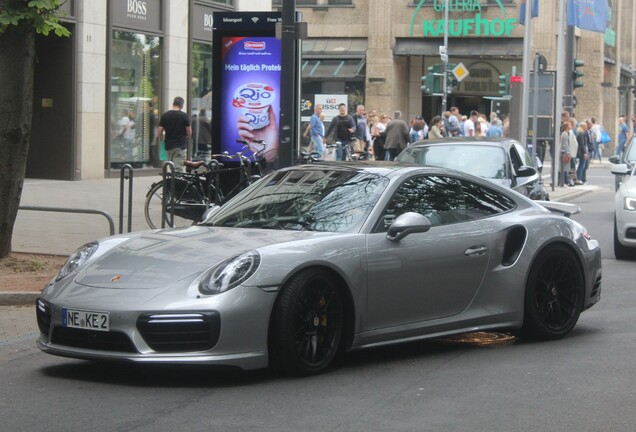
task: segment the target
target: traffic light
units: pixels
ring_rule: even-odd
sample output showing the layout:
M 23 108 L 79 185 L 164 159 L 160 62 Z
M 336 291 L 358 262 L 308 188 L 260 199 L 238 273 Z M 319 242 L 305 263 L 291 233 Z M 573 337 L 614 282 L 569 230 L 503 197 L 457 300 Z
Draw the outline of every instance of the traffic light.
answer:
M 427 74 L 421 77 L 422 83 L 421 89 L 427 94 L 439 94 L 443 93 L 443 80 L 444 72 L 443 74 L 444 64 L 435 64 L 427 68 Z M 457 66 L 454 64 L 446 64 L 447 84 L 447 92 L 450 93 L 453 87 L 458 86 L 459 82 L 452 72 L 452 70 Z
M 428 73 L 421 77 L 423 84 L 420 88 L 427 94 L 436 94 L 442 93 L 441 74 L 441 69 L 443 65 L 439 64 L 427 67 Z
M 499 79 L 500 81 L 498 85 L 499 87 L 499 94 L 502 96 L 506 96 L 510 95 L 510 90 L 511 84 L 510 80 L 511 76 L 510 72 L 505 74 L 499 75 Z
M 585 62 L 581 60 L 575 59 L 574 59 L 572 76 L 573 84 L 573 88 L 575 89 L 583 87 L 583 81 L 578 79 L 583 77 L 584 76 L 584 72 L 580 70 L 576 69 L 585 65 Z
M 447 82 L 448 92 L 451 93 L 452 88 L 454 88 L 458 86 L 459 82 L 455 76 L 452 71 L 456 66 L 456 64 L 453 64 L 447 63 L 447 69 L 446 67 L 447 75 Z

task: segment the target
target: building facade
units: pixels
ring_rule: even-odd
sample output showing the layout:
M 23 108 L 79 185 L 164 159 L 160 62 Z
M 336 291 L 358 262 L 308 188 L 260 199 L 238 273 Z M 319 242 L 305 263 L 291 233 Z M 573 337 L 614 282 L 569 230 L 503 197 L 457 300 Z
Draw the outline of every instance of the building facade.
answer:
M 308 39 L 303 41 L 303 99 L 311 101 L 313 93 L 348 92 L 350 109 L 362 101 L 370 109 L 390 114 L 399 109 L 411 117 L 422 114 L 427 121 L 440 112 L 441 97 L 423 94 L 421 79 L 431 66 L 441 63 L 439 47 L 444 45 L 445 0 L 297 0 L 296 4 L 308 26 Z M 473 110 L 488 114 L 498 103 L 500 74 L 522 75 L 524 27 L 519 23 L 521 0 L 449 0 L 448 63 L 464 65 L 470 73 L 449 93 L 447 106 L 458 106 L 464 115 Z M 575 90 L 576 102 L 572 112 L 578 118 L 596 117 L 614 138 L 618 115 L 629 116 L 635 112 L 633 91 L 636 77 L 636 51 L 634 45 L 636 34 L 636 3 L 630 0 L 609 0 L 608 25 L 605 34 L 576 29 L 571 49 L 573 58 L 583 61 L 583 87 Z M 540 54 L 547 60 L 546 71 L 557 80 L 557 32 L 559 21 L 559 1 L 539 0 L 539 15 L 532 20 L 531 55 Z M 552 120 L 559 118 L 560 108 L 553 105 Z M 282 8 L 282 0 L 274 0 L 274 8 Z
M 72 32 L 69 38 L 39 37 L 36 42 L 38 60 L 35 73 L 33 122 L 31 143 L 26 172 L 27 177 L 71 180 L 92 179 L 119 175 L 121 166 L 127 163 L 136 168 L 156 172 L 161 163 L 161 150 L 154 135 L 160 114 L 171 107 L 174 96 L 182 96 L 186 101 L 185 111 L 196 116 L 205 108 L 205 116 L 211 116 L 212 13 L 216 11 L 251 10 L 271 10 L 271 0 L 69 0 L 63 3 L 60 20 Z
M 32 138 L 26 177 L 77 180 L 118 176 L 124 163 L 155 175 L 163 157 L 154 135 L 159 114 L 170 108 L 174 96 L 184 96 L 187 111 L 191 116 L 212 116 L 212 12 L 217 11 L 274 11 L 282 9 L 284 0 L 70 0 L 64 3 L 61 20 L 72 32 L 71 38 L 38 38 Z M 444 0 L 296 0 L 296 8 L 308 24 L 308 37 L 302 41 L 302 116 L 310 116 L 313 104 L 327 100 L 346 100 L 351 110 L 360 102 L 379 112 L 402 111 L 409 117 L 422 114 L 427 121 L 440 110 L 441 97 L 422 93 L 422 78 L 431 66 L 441 63 L 439 47 L 444 45 Z M 487 114 L 499 104 L 499 76 L 506 73 L 522 74 L 524 27 L 519 24 L 520 0 L 449 0 L 448 63 L 464 66 L 469 73 L 448 95 L 448 106 L 458 106 L 463 114 L 474 109 Z M 610 10 L 606 34 L 576 29 L 572 56 L 584 61 L 584 87 L 576 89 L 576 118 L 596 117 L 615 138 L 617 116 L 634 114 L 634 89 L 636 73 L 636 3 L 632 0 L 609 0 Z M 539 53 L 547 59 L 547 71 L 556 74 L 559 1 L 539 0 L 539 16 L 532 21 L 532 55 Z

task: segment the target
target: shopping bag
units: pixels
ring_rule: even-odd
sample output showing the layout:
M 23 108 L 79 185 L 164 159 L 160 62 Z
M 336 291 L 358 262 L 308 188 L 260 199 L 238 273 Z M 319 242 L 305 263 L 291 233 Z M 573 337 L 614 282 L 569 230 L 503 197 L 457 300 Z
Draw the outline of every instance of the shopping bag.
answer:
M 611 142 L 611 138 L 609 134 L 604 130 L 601 133 L 601 141 L 599 141 L 603 144 L 606 144 Z
M 167 152 L 165 148 L 165 141 L 163 140 L 161 141 L 160 142 L 160 159 L 161 161 L 165 161 L 168 159 Z

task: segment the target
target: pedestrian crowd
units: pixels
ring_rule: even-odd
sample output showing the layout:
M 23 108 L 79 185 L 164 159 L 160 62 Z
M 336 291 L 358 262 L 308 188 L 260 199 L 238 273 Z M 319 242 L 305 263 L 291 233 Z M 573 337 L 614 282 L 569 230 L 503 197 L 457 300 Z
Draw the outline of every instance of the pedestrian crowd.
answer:
M 370 159 L 392 161 L 407 146 L 421 140 L 463 136 L 470 137 L 507 137 L 509 132 L 509 120 L 507 115 L 498 116 L 494 111 L 488 116 L 473 109 L 468 115 L 461 115 L 458 108 L 454 106 L 441 115 L 434 115 L 427 124 L 421 115 L 414 116 L 407 124 L 400 111 L 395 111 L 392 116 L 372 110 L 367 113 L 365 106 L 361 104 L 356 107 L 355 113 L 348 115 L 347 104 L 341 103 L 338 107 L 338 113 L 326 127 L 323 105 L 317 104 L 303 136 L 310 139 L 309 150 L 318 154 L 320 159 L 329 159 L 328 154 L 332 153 L 335 160 L 344 160 L 353 154 L 359 159 Z M 558 143 L 559 152 L 559 186 L 575 186 L 587 183 L 587 170 L 592 162 L 601 162 L 605 146 L 612 140 L 594 116 L 580 121 L 565 112 L 561 116 L 561 132 Z M 188 115 L 182 111 L 184 104 L 183 98 L 175 97 L 172 109 L 161 115 L 158 126 L 158 136 L 164 140 L 168 157 L 179 170 L 186 155 L 186 143 L 192 135 L 192 127 Z M 195 124 L 199 156 L 209 155 L 211 150 L 211 132 L 205 109 L 201 110 Z M 619 116 L 615 155 L 621 156 L 630 137 L 636 134 L 636 114 L 631 117 L 631 129 L 625 116 Z M 129 111 L 124 111 L 118 123 L 120 135 L 125 139 L 134 132 L 134 118 Z M 546 150 L 545 143 L 538 143 L 537 156 L 543 162 Z
M 587 183 L 587 170 L 592 162 L 601 162 L 605 145 L 611 142 L 611 138 L 594 116 L 581 121 L 571 116 L 568 111 L 561 114 L 560 157 L 559 184 L 563 186 L 575 186 Z M 625 116 L 619 116 L 618 121 L 618 136 L 615 154 L 620 157 L 631 134 Z M 632 133 L 636 133 L 636 114 L 632 118 Z
M 374 109 L 367 113 L 365 105 L 358 105 L 354 114 L 348 114 L 346 104 L 342 103 L 338 106 L 339 114 L 332 119 L 327 127 L 324 123 L 323 106 L 319 104 L 314 107 L 314 112 L 304 133 L 305 138 L 310 138 L 309 151 L 317 152 L 321 158 L 327 158 L 329 147 L 334 147 L 333 158 L 337 160 L 345 160 L 347 147 L 360 158 L 393 161 L 400 152 L 409 145 L 420 140 L 462 136 L 491 137 L 507 137 L 509 128 L 507 115 L 500 117 L 493 111 L 489 117 L 474 110 L 468 115 L 461 115 L 457 107 L 453 107 L 441 115 L 436 115 L 427 123 L 421 115 L 415 116 L 407 123 L 400 111 L 395 111 L 392 117 L 385 113 L 378 114 Z

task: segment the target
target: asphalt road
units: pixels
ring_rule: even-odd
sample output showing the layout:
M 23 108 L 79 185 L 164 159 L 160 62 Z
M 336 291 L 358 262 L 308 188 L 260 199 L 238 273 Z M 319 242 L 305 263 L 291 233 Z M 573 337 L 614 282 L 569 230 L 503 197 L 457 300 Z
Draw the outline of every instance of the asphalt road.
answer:
M 489 431 L 636 431 L 636 370 L 633 365 L 636 354 L 636 298 L 633 287 L 636 261 L 615 261 L 612 250 L 613 178 L 600 172 L 589 180 L 606 188 L 578 199 L 584 213 L 576 216 L 601 243 L 604 257 L 602 302 L 583 314 L 571 335 L 560 341 L 539 343 L 521 340 L 511 345 L 485 346 L 428 341 L 348 354 L 336 370 L 312 378 L 292 379 L 264 370 L 248 373 L 199 367 L 170 367 L 104 364 L 59 358 L 40 353 L 34 346 L 36 331 L 33 308 L 0 308 L 0 429 L 7 431 L 201 431 Z

